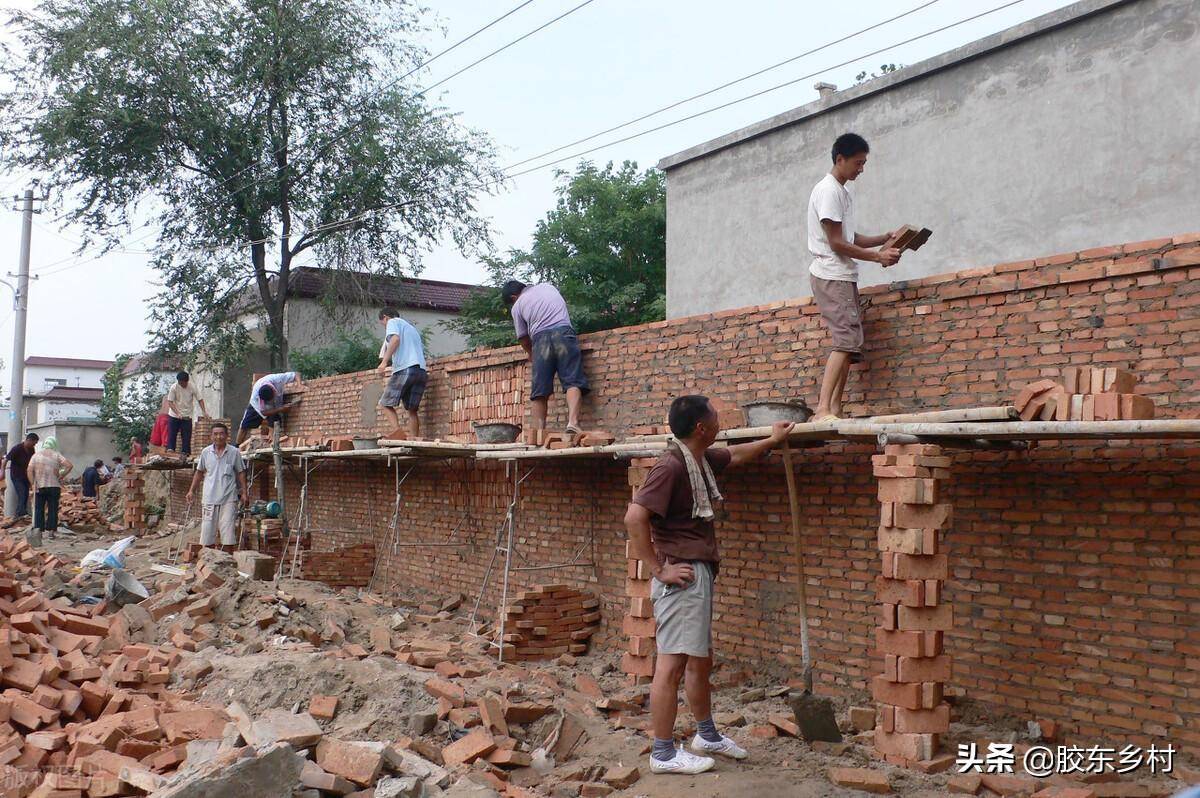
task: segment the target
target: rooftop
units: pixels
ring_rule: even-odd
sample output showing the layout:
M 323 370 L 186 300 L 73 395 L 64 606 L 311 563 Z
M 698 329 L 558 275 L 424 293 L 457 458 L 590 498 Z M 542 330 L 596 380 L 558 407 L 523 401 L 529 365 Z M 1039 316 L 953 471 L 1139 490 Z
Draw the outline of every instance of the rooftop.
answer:
M 48 392 L 38 395 L 38 399 L 59 400 L 90 401 L 100 402 L 103 396 L 103 388 L 56 386 Z
M 291 274 L 292 297 L 319 298 L 333 296 L 343 301 L 374 306 L 394 305 L 407 308 L 437 310 L 456 313 L 461 311 L 463 304 L 472 291 L 478 289 L 476 285 L 408 277 L 397 277 L 344 270 L 313 267 L 300 267 Z
M 80 359 L 76 358 L 60 357 L 29 356 L 25 360 L 25 366 L 40 366 L 66 368 L 93 369 L 106 370 L 113 365 L 114 361 L 108 360 Z

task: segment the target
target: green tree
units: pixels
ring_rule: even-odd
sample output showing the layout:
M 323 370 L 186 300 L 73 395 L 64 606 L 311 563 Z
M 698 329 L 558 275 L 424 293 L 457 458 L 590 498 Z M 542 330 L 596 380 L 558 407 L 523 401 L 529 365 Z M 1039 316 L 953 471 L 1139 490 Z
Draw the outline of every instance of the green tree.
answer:
M 294 350 L 291 356 L 292 366 L 305 379 L 356 372 L 373 368 L 378 365 L 379 342 L 367 330 L 358 330 L 354 332 L 337 331 L 334 336 L 334 340 L 329 346 L 310 350 Z
M 118 356 L 112 365 L 103 376 L 103 391 L 99 419 L 111 429 L 117 449 L 123 454 L 128 455 L 130 438 L 135 437 L 144 442 L 148 441 L 164 392 L 157 377 L 152 373 L 132 375 L 126 379 L 127 383 L 122 390 L 122 373 L 132 356 L 127 354 Z
M 488 230 L 475 208 L 475 196 L 499 180 L 489 141 L 425 99 L 409 81 L 424 53 L 409 42 L 423 28 L 422 11 L 406 0 L 41 0 L 35 11 L 12 14 L 25 51 L 5 64 L 9 87 L 0 98 L 0 145 L 16 167 L 44 173 L 64 218 L 88 230 L 85 246 L 115 247 L 138 206 L 152 210 L 159 228 L 153 263 L 162 287 L 149 308 L 155 348 L 168 354 L 201 352 L 205 362 L 234 362 L 247 348 L 247 332 L 240 320 L 249 312 L 264 320 L 274 368 L 287 364 L 284 321 L 293 261 L 303 255 L 328 266 L 396 275 L 419 269 L 421 255 L 434 242 L 449 238 L 468 256 L 487 252 Z
M 550 282 L 557 286 L 568 305 L 574 326 L 581 333 L 662 320 L 665 316 L 665 182 L 662 173 L 652 168 L 640 173 L 636 163 L 626 161 L 618 170 L 611 162 L 602 170 L 584 161 L 573 174 L 558 171 L 557 204 L 537 226 L 530 250 L 511 250 L 506 259 L 485 259 L 490 286 L 471 295 L 457 318 L 446 325 L 466 335 L 473 346 L 503 346 L 515 343 L 511 319 L 500 299 L 500 285 L 512 277 L 527 283 Z

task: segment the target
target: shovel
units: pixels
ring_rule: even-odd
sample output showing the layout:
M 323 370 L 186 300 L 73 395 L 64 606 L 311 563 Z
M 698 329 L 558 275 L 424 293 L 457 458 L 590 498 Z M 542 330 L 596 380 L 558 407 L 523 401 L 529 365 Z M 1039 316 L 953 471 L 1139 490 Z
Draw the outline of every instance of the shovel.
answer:
M 790 447 L 785 439 L 782 453 L 789 498 L 792 537 L 796 561 L 804 692 L 800 693 L 794 692 L 789 695 L 789 702 L 802 738 L 808 742 L 816 741 L 841 742 L 842 737 L 837 725 L 832 703 L 828 698 L 813 695 L 813 667 L 809 643 L 806 580 L 800 525 L 799 504 Z

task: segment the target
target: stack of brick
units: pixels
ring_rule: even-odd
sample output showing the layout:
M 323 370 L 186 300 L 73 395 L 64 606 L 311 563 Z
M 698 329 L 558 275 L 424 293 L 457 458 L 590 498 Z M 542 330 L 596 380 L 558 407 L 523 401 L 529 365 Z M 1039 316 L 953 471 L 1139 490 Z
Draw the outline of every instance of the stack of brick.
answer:
M 360 544 L 341 547 L 327 551 L 310 551 L 304 557 L 301 566 L 301 578 L 321 582 L 333 587 L 368 587 L 373 572 L 376 555 L 375 543 L 368 542 Z
M 127 530 L 141 530 L 145 528 L 147 516 L 145 508 L 145 499 L 144 495 L 145 477 L 142 467 L 138 465 L 128 465 L 122 476 L 124 483 L 124 506 L 123 523 Z
M 878 497 L 882 507 L 877 543 L 882 555 L 882 572 L 875 582 L 881 622 L 877 631 L 877 648 L 884 658 L 883 674 L 875 677 L 872 684 L 879 720 L 875 733 L 876 749 L 892 764 L 921 766 L 936 757 L 940 734 L 947 733 L 950 720 L 949 705 L 942 701 L 943 685 L 950 675 L 950 657 L 943 652 L 943 635 L 952 628 L 953 608 L 943 600 L 943 586 L 948 574 L 947 556 L 940 552 L 941 537 L 951 522 L 952 505 L 943 501 L 942 491 L 950 475 L 951 459 L 936 445 L 891 445 L 873 458 L 874 474 L 878 481 Z
M 623 621 L 623 631 L 627 638 L 626 650 L 622 658 L 622 670 L 634 685 L 648 683 L 653 676 L 656 628 L 651 599 L 650 565 L 634 556 L 631 543 L 626 541 L 627 568 L 626 577 L 626 594 L 630 601 L 629 610 Z M 631 460 L 628 470 L 628 483 L 631 489 L 631 496 L 636 494 L 643 484 L 656 458 L 636 458 Z
M 581 655 L 586 653 L 589 640 L 598 627 L 600 621 L 599 600 L 592 594 L 563 584 L 540 586 L 521 593 L 505 609 L 506 620 L 503 644 L 511 647 L 512 659 L 528 661 L 553 658 L 564 654 Z
M 1070 366 L 1062 370 L 1061 382 L 1048 379 L 1035 381 L 1025 386 L 1015 399 L 1014 404 L 1022 420 L 1089 421 L 1141 420 L 1154 419 L 1155 407 L 1150 397 L 1134 394 L 1137 379 L 1132 373 L 1114 368 L 1078 367 Z
M 100 616 L 100 605 L 72 607 L 65 598 L 49 599 L 36 588 L 59 561 L 19 540 L 0 535 L 0 661 L 3 665 L 3 692 L 0 703 L 0 777 L 8 795 L 109 796 L 148 792 L 185 761 L 188 740 L 221 738 L 227 719 L 223 712 L 176 698 L 166 688 L 181 653 L 151 645 L 130 642 L 126 615 Z

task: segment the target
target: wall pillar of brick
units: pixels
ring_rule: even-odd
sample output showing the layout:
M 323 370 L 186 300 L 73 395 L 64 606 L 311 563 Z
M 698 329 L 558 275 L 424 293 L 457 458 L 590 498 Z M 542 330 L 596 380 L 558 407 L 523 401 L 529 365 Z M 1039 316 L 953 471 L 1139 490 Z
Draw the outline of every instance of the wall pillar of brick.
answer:
M 630 540 L 626 542 L 626 595 L 630 603 L 621 628 L 626 639 L 626 650 L 622 658 L 622 669 L 627 675 L 631 684 L 647 684 L 653 677 L 655 648 L 655 623 L 651 599 L 650 564 L 635 557 Z M 652 458 L 635 458 L 630 461 L 628 472 L 628 480 L 632 496 L 636 495 L 656 460 Z
M 944 650 L 944 635 L 953 629 L 953 605 L 944 599 L 944 586 L 948 573 L 947 555 L 941 551 L 941 538 L 951 522 L 952 506 L 943 494 L 950 475 L 951 460 L 938 445 L 888 445 L 883 454 L 872 457 L 881 510 L 877 544 L 882 556 L 881 574 L 875 582 L 880 615 L 876 646 L 884 658 L 883 674 L 873 677 L 872 688 L 878 707 L 875 737 L 877 751 L 890 763 L 901 765 L 932 760 L 939 750 L 939 736 L 949 731 L 950 707 L 943 700 L 944 683 L 950 678 L 950 658 Z

